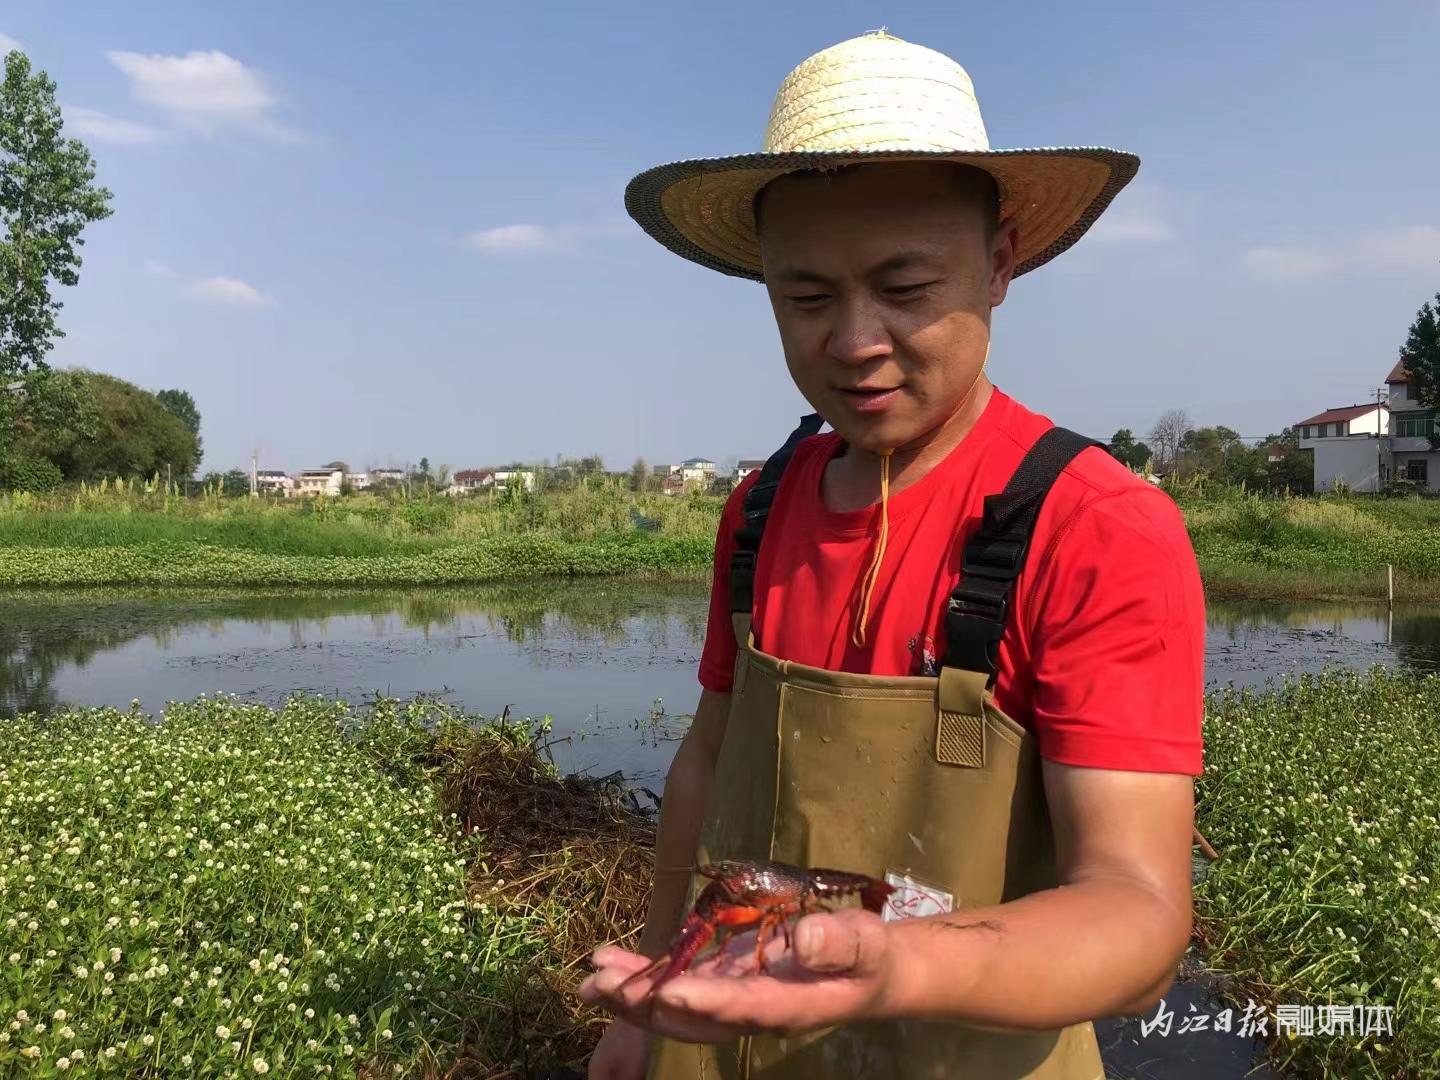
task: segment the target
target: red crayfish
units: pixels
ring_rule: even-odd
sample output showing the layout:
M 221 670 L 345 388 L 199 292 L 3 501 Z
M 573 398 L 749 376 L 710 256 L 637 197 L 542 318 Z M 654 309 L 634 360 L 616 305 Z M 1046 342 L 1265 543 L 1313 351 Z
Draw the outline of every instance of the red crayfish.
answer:
M 699 874 L 710 879 L 667 951 L 649 966 L 627 978 L 621 987 L 664 968 L 649 992 L 688 969 L 699 952 L 720 930 L 728 934 L 757 926 L 756 961 L 761 972 L 768 970 L 763 953 L 767 935 L 772 936 L 777 927 L 782 931 L 787 948 L 790 944 L 789 918 L 830 909 L 821 901 L 857 895 L 865 909 L 879 914 L 895 887 L 866 875 L 832 869 L 806 868 L 775 861 L 728 860 L 696 868 Z

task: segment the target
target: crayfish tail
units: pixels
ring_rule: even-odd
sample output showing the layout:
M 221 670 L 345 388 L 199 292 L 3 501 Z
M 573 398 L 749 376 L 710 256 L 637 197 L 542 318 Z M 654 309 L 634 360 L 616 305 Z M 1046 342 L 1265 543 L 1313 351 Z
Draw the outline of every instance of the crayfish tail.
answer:
M 878 880 L 866 885 L 860 890 L 860 898 L 863 908 L 877 914 L 882 913 L 889 897 L 896 891 L 895 887 Z

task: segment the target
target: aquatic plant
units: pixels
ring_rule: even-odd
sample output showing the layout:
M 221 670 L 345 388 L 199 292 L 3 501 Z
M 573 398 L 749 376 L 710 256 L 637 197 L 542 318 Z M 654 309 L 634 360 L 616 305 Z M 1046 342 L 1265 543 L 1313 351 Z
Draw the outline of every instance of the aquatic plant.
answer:
M 1363 1037 L 1359 1022 L 1350 1037 L 1304 1036 L 1275 1040 L 1276 1058 L 1299 1075 L 1387 1078 L 1440 1075 L 1440 708 L 1440 677 L 1375 671 L 1304 677 L 1262 690 L 1226 690 L 1211 696 L 1205 727 L 1207 768 L 1198 788 L 1200 829 L 1223 854 L 1196 893 L 1200 935 L 1212 948 L 1212 962 L 1258 998 L 1281 1006 L 1392 1006 L 1394 1035 Z

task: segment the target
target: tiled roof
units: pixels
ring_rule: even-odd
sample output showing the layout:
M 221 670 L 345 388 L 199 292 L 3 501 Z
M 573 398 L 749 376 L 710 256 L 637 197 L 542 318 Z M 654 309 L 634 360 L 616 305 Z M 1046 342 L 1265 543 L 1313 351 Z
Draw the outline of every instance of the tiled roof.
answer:
M 1373 405 L 1358 405 L 1328 410 L 1304 420 L 1299 421 L 1293 426 L 1305 426 L 1347 421 L 1375 411 L 1377 406 Z
M 1397 362 L 1386 379 L 1386 384 L 1401 384 L 1410 382 L 1410 376 L 1402 360 Z

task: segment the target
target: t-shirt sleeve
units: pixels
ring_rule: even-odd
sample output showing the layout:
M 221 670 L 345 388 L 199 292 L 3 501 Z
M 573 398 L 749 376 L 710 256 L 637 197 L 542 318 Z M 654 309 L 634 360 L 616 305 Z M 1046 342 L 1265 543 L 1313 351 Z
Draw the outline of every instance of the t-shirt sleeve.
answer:
M 1203 764 L 1202 730 L 1205 629 L 1204 596 L 1195 556 L 1179 509 L 1167 495 L 1151 488 L 1104 495 L 1075 512 L 1051 543 L 1052 557 L 1036 582 L 1028 607 L 1035 677 L 1034 724 L 1041 755 L 1048 760 L 1079 766 L 1199 775 Z
M 699 666 L 699 680 L 703 688 L 718 693 L 728 693 L 732 690 L 734 666 L 738 648 L 733 629 L 730 606 L 729 575 L 730 558 L 734 547 L 734 534 L 743 520 L 743 501 L 745 494 L 758 479 L 758 473 L 753 473 L 736 487 L 727 500 L 717 532 L 706 636 Z

